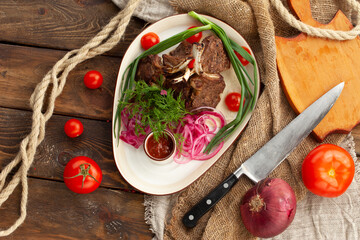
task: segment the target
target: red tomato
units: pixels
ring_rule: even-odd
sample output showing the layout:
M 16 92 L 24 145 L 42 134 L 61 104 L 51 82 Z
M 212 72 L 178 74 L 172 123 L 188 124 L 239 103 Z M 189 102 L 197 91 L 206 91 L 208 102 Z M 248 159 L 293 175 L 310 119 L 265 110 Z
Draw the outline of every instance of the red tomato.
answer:
M 225 99 L 225 103 L 230 111 L 232 111 L 237 112 L 239 109 L 240 108 L 241 94 L 236 92 L 232 92 L 227 95 Z M 245 98 L 243 103 L 244 105 L 245 100 Z
M 142 48 L 146 50 L 152 47 L 158 43 L 160 42 L 160 40 L 159 36 L 155 33 L 153 32 L 149 32 L 142 36 L 141 40 L 141 44 Z
M 248 65 L 249 63 L 246 59 L 241 56 L 238 52 L 234 50 L 235 53 L 238 58 L 243 65 L 244 66 Z M 242 46 L 242 48 L 248 52 L 250 54 L 251 54 L 249 49 L 246 47 Z
M 84 77 L 84 83 L 88 88 L 93 89 L 99 88 L 102 84 L 103 82 L 103 78 L 100 72 L 96 71 L 97 70 L 93 70 L 88 72 L 87 72 Z
M 67 187 L 73 192 L 82 194 L 89 193 L 93 191 L 98 188 L 101 182 L 102 178 L 102 172 L 100 168 L 96 162 L 90 158 L 83 156 L 79 156 L 70 160 L 65 167 L 63 177 L 64 177 L 64 181 Z
M 201 40 L 202 36 L 202 32 L 200 32 L 186 39 L 186 41 L 190 43 L 199 42 Z M 195 28 L 197 26 L 192 26 L 187 29 Z
M 75 119 L 70 119 L 65 123 L 64 130 L 66 134 L 67 135 L 72 138 L 77 137 L 81 135 L 83 131 L 83 125 L 79 120 Z
M 338 146 L 331 144 L 322 144 L 311 151 L 304 160 L 302 166 L 302 178 L 305 186 L 313 193 L 324 197 L 337 197 L 344 193 L 351 183 L 355 172 L 354 162 L 350 154 L 344 149 Z
M 191 69 L 195 68 L 194 67 L 195 59 L 193 59 L 189 62 L 188 67 Z

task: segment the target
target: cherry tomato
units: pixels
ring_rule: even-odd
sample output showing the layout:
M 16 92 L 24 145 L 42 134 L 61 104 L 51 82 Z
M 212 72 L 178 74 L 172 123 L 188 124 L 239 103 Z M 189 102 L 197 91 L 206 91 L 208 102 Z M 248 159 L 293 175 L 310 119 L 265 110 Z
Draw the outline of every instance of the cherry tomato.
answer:
M 83 156 L 79 156 L 70 160 L 65 167 L 63 177 L 64 177 L 64 181 L 67 187 L 73 192 L 82 194 L 89 193 L 93 191 L 98 188 L 101 182 L 102 178 L 102 172 L 100 168 L 96 162 L 90 158 Z
M 230 111 L 232 111 L 237 112 L 239 109 L 240 108 L 241 94 L 236 92 L 232 92 L 227 95 L 225 99 L 225 103 Z M 243 103 L 244 105 L 245 100 L 245 98 Z
M 193 59 L 189 62 L 188 67 L 191 69 L 195 68 L 194 67 L 195 59 Z
M 246 59 L 241 56 L 238 52 L 234 50 L 235 53 L 238 58 L 243 65 L 244 66 L 248 65 L 249 63 Z M 242 46 L 242 48 L 248 52 L 250 54 L 251 54 L 250 50 L 246 47 Z
M 350 154 L 344 149 L 338 146 L 331 144 L 322 144 L 312 150 L 305 158 L 302 165 L 302 177 L 304 184 L 312 193 L 325 197 L 337 197 L 344 193 L 351 183 L 355 172 L 354 162 Z
M 149 32 L 142 36 L 141 40 L 141 44 L 142 48 L 146 50 L 150 48 L 160 42 L 160 38 L 159 37 L 156 33 L 152 32 Z
M 70 119 L 65 123 L 64 130 L 67 136 L 71 137 L 72 138 L 77 137 L 81 135 L 83 131 L 83 125 L 79 120 L 75 119 Z
M 186 41 L 190 43 L 199 42 L 201 40 L 202 36 L 202 32 L 200 32 L 186 39 Z M 197 26 L 192 26 L 187 29 L 195 28 Z
M 84 83 L 88 88 L 93 89 L 99 88 L 102 84 L 103 82 L 103 78 L 100 72 L 96 71 L 97 70 L 93 70 L 88 72 L 87 72 L 84 77 Z

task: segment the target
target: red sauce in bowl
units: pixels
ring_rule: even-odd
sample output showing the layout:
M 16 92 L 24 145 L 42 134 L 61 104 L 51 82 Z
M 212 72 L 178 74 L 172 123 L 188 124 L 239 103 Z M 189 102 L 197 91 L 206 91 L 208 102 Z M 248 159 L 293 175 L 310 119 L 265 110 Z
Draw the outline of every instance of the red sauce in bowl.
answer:
M 167 159 L 169 157 L 174 153 L 175 149 L 175 142 L 173 136 L 169 134 L 171 133 L 165 132 L 164 136 L 160 136 L 156 141 L 153 134 L 154 133 L 150 133 L 148 137 L 145 140 L 145 151 L 151 159 L 158 160 L 158 161 Z

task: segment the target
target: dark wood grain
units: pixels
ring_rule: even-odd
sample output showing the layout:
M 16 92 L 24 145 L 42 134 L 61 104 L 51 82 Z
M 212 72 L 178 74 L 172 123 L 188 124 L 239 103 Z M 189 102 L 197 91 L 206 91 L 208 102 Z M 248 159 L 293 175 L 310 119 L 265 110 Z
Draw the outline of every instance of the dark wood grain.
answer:
M 85 195 L 73 193 L 62 183 L 51 181 L 35 179 L 29 179 L 29 199 L 27 207 L 28 211 L 28 216 L 23 224 L 11 235 L 1 239 L 11 239 L 16 240 L 31 239 L 85 239 L 89 240 L 94 239 L 151 239 L 152 235 L 144 221 L 144 208 L 142 204 L 144 197 L 140 194 L 136 194 L 110 190 L 110 189 L 99 188 L 93 192 Z M 8 200 L 0 209 L 0 228 L 9 227 L 17 219 L 19 210 L 20 188 L 18 187 Z
M 60 181 L 64 180 L 62 176 L 66 163 L 72 158 L 78 156 L 86 156 L 91 158 L 98 163 L 102 170 L 103 174 L 103 178 L 101 186 L 103 186 L 130 191 L 134 190 L 121 176 L 117 168 L 113 157 L 111 136 L 112 135 L 110 122 L 85 119 L 80 119 L 84 126 L 84 130 L 83 134 L 76 138 L 68 138 L 64 132 L 63 127 L 65 123 L 70 117 L 55 115 L 49 120 L 46 126 L 46 133 L 44 141 L 38 147 L 34 162 L 31 167 L 29 172 L 29 176 L 50 179 Z M 30 132 L 31 126 L 31 112 L 4 108 L 0 108 L 0 165 L 1 169 L 14 158 L 19 150 L 19 145 L 22 139 Z
M 57 1 L 35 0 L 30 1 L 26 0 L 0 0 L 0 41 L 12 43 L 67 50 L 80 48 L 82 46 L 99 32 L 120 10 L 113 4 L 111 0 L 65 0 Z M 131 42 L 138 34 L 145 24 L 145 22 L 133 17 L 130 23 L 123 38 L 117 46 L 107 54 L 118 56 L 122 56 Z
M 78 116 L 96 119 L 110 120 L 112 116 L 113 99 L 118 70 L 121 62 L 121 58 L 99 56 L 79 64 L 69 75 L 65 86 L 62 93 L 57 99 L 55 106 L 55 112 L 60 114 Z M 0 106 L 9 108 L 26 109 L 30 109 L 29 103 L 29 99 L 36 86 L 42 79 L 45 74 L 51 69 L 54 64 L 67 53 L 63 51 L 21 46 L 14 46 L 6 44 L 0 44 L 0 84 L 2 93 L 7 94 L 0 94 Z M 96 70 L 102 73 L 104 80 L 102 86 L 98 89 L 89 89 L 84 85 L 83 80 L 85 73 L 90 70 Z

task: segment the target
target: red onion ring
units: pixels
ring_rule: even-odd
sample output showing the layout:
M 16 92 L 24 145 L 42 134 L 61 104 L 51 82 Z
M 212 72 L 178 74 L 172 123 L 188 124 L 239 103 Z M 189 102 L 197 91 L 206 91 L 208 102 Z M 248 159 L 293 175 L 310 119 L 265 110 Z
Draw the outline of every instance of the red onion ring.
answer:
M 223 142 L 212 152 L 209 154 L 203 152 L 206 146 L 207 146 L 218 130 L 222 128 L 225 124 L 225 120 L 224 116 L 220 113 L 215 111 L 203 111 L 199 113 L 194 115 L 187 115 L 183 118 L 183 122 L 179 124 L 176 130 L 175 129 L 175 134 L 180 134 L 184 140 L 179 150 L 177 150 L 174 160 L 177 163 L 182 164 L 187 163 L 192 160 L 207 160 L 213 157 L 220 151 L 223 146 Z M 193 111 L 197 111 L 200 109 L 212 109 L 207 107 L 198 108 Z M 218 119 L 220 121 L 219 125 L 214 118 Z M 214 126 L 210 127 L 209 124 Z
M 146 136 L 151 130 L 149 126 L 148 126 L 144 128 L 145 134 L 141 134 L 141 133 L 137 135 L 135 131 L 135 127 L 136 123 L 140 124 L 141 115 L 139 114 L 138 116 L 134 116 L 131 118 L 129 118 L 130 114 L 127 109 L 123 109 L 121 113 L 121 121 L 125 130 L 121 131 L 119 138 L 120 139 L 126 143 L 130 144 L 136 148 L 138 148 L 142 145 L 144 140 Z

